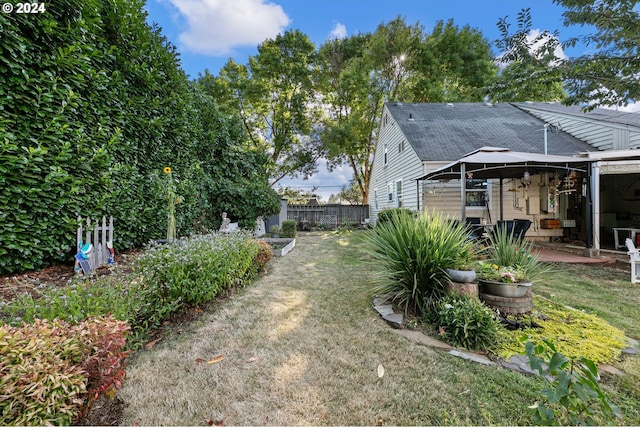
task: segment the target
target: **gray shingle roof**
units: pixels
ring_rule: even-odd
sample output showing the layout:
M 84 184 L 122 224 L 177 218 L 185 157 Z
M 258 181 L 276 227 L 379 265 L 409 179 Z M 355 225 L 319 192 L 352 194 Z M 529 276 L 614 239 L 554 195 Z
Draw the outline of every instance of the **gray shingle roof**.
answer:
M 457 103 L 453 104 L 433 103 L 401 103 L 389 102 L 385 105 L 421 160 L 426 161 L 451 161 L 456 160 L 473 151 L 486 146 L 509 148 L 513 151 L 544 153 L 544 122 L 508 103 L 503 103 L 487 106 L 482 103 Z M 548 142 L 548 154 L 563 155 L 573 155 L 580 152 L 597 151 L 594 147 L 561 131 L 555 132 L 550 130 L 547 134 Z
M 557 103 L 530 102 L 524 103 L 514 103 L 514 105 L 525 110 L 530 109 L 564 114 L 577 117 L 585 117 L 589 119 L 604 122 L 632 126 L 640 128 L 640 114 L 636 113 L 626 112 L 602 108 L 598 108 L 586 113 L 582 111 L 580 106 L 567 106 Z

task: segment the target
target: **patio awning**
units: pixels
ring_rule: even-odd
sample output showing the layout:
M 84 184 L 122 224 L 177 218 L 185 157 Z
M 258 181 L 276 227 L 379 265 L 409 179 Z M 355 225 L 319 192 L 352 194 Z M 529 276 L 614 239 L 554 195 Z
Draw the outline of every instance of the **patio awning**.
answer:
M 548 155 L 538 153 L 518 152 L 511 151 L 507 148 L 491 147 L 484 147 L 466 155 L 460 159 L 417 178 L 418 181 L 425 180 L 440 180 L 461 179 L 463 173 L 467 179 L 514 178 L 521 177 L 527 171 L 531 175 L 553 171 L 568 171 L 587 172 L 590 163 L 595 160 L 592 159 L 568 156 Z
M 506 148 L 492 147 L 484 147 L 466 155 L 460 159 L 426 174 L 416 179 L 417 187 L 424 180 L 436 180 L 445 181 L 453 179 L 460 180 L 461 208 L 461 216 L 464 221 L 466 217 L 466 204 L 465 200 L 466 186 L 466 179 L 486 179 L 499 178 L 500 204 L 500 219 L 503 220 L 503 178 L 516 178 L 523 177 L 526 171 L 530 175 L 540 174 L 546 172 L 560 172 L 568 173 L 572 171 L 585 173 L 588 181 L 586 198 L 587 236 L 586 247 L 591 249 L 593 241 L 592 229 L 593 225 L 592 220 L 591 165 L 596 160 L 583 157 L 564 156 L 512 151 Z

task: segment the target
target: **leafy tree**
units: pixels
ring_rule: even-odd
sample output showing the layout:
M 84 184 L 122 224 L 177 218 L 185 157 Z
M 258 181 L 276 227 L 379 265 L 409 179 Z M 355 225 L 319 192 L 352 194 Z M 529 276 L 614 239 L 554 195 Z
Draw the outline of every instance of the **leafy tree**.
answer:
M 555 54 L 560 45 L 557 33 L 552 33 L 546 30 L 536 35 L 532 31 L 532 21 L 530 9 L 522 9 L 518 15 L 518 29 L 514 34 L 510 34 L 510 25 L 506 17 L 499 20 L 497 25 L 501 33 L 501 39 L 496 41 L 497 47 L 503 51 L 497 60 L 505 66 L 490 91 L 490 98 L 494 101 L 561 101 L 567 97 L 566 93 L 563 88 L 560 64 L 560 60 Z
M 640 13 L 637 9 L 638 0 L 554 0 L 555 3 L 568 9 L 563 13 L 565 26 L 577 25 L 588 28 L 593 28 L 594 32 L 567 40 L 562 45 L 566 47 L 573 47 L 581 41 L 591 48 L 593 53 L 588 53 L 575 58 L 561 59 L 555 57 L 555 51 L 559 44 L 557 32 L 544 31 L 538 38 L 539 54 L 533 55 L 529 54 L 531 43 L 526 39 L 531 26 L 531 17 L 528 9 L 523 9 L 518 16 L 518 30 L 512 34 L 508 31 L 509 26 L 505 19 L 499 21 L 498 25 L 502 33 L 502 38 L 496 44 L 506 52 L 505 60 L 537 59 L 539 67 L 535 69 L 534 79 L 528 76 L 529 85 L 538 80 L 545 84 L 556 84 L 561 81 L 569 96 L 563 101 L 567 104 L 582 104 L 587 111 L 600 106 L 626 105 L 637 100 L 640 95 L 640 84 L 638 78 L 640 74 L 640 33 L 636 30 L 640 24 Z M 524 73 L 519 76 L 514 85 L 524 82 Z
M 415 64 L 415 82 L 409 99 L 415 102 L 475 102 L 482 101 L 485 95 L 486 87 L 495 79 L 497 67 L 493 63 L 490 44 L 479 31 L 471 28 L 467 25 L 461 29 L 454 24 L 453 20 L 449 20 L 446 24 L 442 21 L 437 22 L 431 33 L 419 47 Z
M 359 187 L 356 181 L 352 179 L 349 183 L 342 186 L 340 191 L 337 196 L 338 202 L 346 202 L 352 204 L 360 205 L 363 204 L 362 199 L 362 194 L 359 190 Z
M 197 172 L 199 201 L 197 223 L 202 224 L 212 224 L 216 229 L 221 224 L 221 212 L 227 212 L 230 218 L 238 221 L 241 227 L 254 229 L 256 217 L 276 214 L 280 208 L 280 199 L 276 192 L 269 186 L 267 172 L 263 165 L 268 161 L 266 154 L 239 142 L 246 141 L 246 134 L 240 121 L 221 113 L 214 99 L 206 93 L 199 90 L 198 84 L 194 83 L 196 95 L 194 106 L 197 116 L 198 132 L 201 138 L 195 153 L 194 168 Z
M 286 199 L 289 204 L 299 205 L 303 205 L 307 203 L 313 198 L 321 199 L 315 193 L 318 187 L 314 187 L 310 190 L 306 191 L 289 187 L 279 187 L 277 191 L 280 197 Z
M 570 95 L 567 100 L 568 104 L 589 103 L 591 109 L 601 105 L 614 106 L 626 105 L 640 99 L 640 30 L 640 13 L 637 0 L 554 0 L 554 3 L 568 9 L 563 13 L 565 26 L 577 25 L 594 29 L 594 33 L 568 40 L 564 46 L 574 46 L 579 42 L 585 43 L 595 51 L 570 60 L 565 64 L 564 73 L 566 87 Z
M 363 198 L 367 199 L 369 182 L 371 174 L 371 161 L 375 147 L 375 139 L 378 121 L 381 113 L 384 94 L 382 87 L 371 76 L 375 69 L 374 65 L 369 58 L 361 56 L 371 36 L 365 35 L 359 35 L 344 39 L 329 40 L 320 49 L 322 84 L 321 89 L 328 116 L 324 122 L 322 140 L 332 167 L 346 162 L 351 168 Z
M 272 39 L 267 40 L 258 47 L 258 55 L 249 58 L 249 66 L 240 65 L 231 60 L 223 67 L 219 76 L 209 87 L 213 94 L 219 96 L 226 111 L 239 110 L 252 144 L 258 149 L 269 154 L 267 165 L 271 187 L 286 176 L 307 176 L 315 171 L 316 161 L 322 154 L 320 145 L 314 128 L 320 113 L 315 95 L 314 69 L 315 65 L 315 45 L 300 30 L 290 30 Z
M 328 114 L 323 124 L 322 141 L 332 166 L 346 163 L 352 168 L 354 180 L 360 190 L 362 203 L 368 203 L 368 191 L 373 157 L 383 102 L 391 100 L 414 101 L 420 102 L 446 100 L 481 100 L 483 94 L 480 88 L 487 86 L 495 74 L 495 68 L 492 64 L 489 45 L 478 32 L 467 27 L 460 30 L 451 21 L 445 25 L 441 22 L 437 24 L 431 36 L 426 36 L 420 24 L 407 25 L 402 17 L 398 17 L 388 23 L 380 25 L 373 34 L 358 34 L 342 40 L 330 40 L 319 48 L 320 89 Z

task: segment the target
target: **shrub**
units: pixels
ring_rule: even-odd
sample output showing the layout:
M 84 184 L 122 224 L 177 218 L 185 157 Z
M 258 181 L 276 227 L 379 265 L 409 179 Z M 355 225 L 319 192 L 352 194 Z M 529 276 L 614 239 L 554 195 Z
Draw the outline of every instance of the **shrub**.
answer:
M 406 208 L 390 208 L 388 209 L 384 209 L 379 212 L 378 211 L 376 224 L 382 224 L 386 222 L 390 221 L 397 216 L 401 216 L 405 215 L 409 217 L 415 218 L 416 214 L 412 211 Z
M 130 312 L 129 301 L 129 286 L 116 277 L 107 276 L 93 282 L 84 283 L 83 279 L 76 277 L 69 286 L 59 287 L 40 286 L 34 290 L 34 295 L 25 293 L 20 295 L 4 307 L 4 321 L 17 326 L 23 322 L 31 323 L 37 318 L 50 320 L 59 319 L 75 324 L 91 316 L 103 316 L 110 314 L 117 320 L 128 320 Z
M 478 299 L 465 296 L 451 294 L 446 296 L 436 304 L 431 315 L 431 319 L 440 332 L 444 340 L 455 346 L 471 350 L 492 348 L 497 342 L 499 336 L 498 332 L 501 326 L 493 311 L 487 307 Z
M 89 394 L 89 404 L 103 395 L 110 397 L 115 393 L 115 389 L 119 388 L 125 376 L 124 367 L 129 354 L 124 349 L 129 328 L 126 322 L 118 321 L 112 317 L 100 318 L 91 317 L 74 327 L 73 332 L 79 335 L 83 344 L 83 350 L 86 355 L 83 366 L 88 376 L 87 390 Z
M 39 425 L 50 424 L 69 425 L 79 415 L 86 390 L 86 375 L 81 365 L 83 348 L 79 337 L 68 333 L 66 323 L 61 321 L 50 322 L 37 320 L 33 325 L 26 324 L 21 327 L 0 326 L 0 384 L 2 391 L 0 402 L 0 425 Z
M 281 237 L 286 238 L 295 238 L 296 236 L 296 224 L 295 220 L 286 220 L 282 222 L 282 228 L 280 234 Z
M 254 261 L 260 250 L 260 244 L 245 232 L 217 234 L 181 239 L 170 245 L 156 245 L 148 248 L 134 264 L 134 272 L 129 278 L 101 278 L 93 283 L 78 282 L 64 288 L 41 288 L 36 296 L 22 295 L 3 307 L 3 318 L 15 326 L 23 321 L 31 322 L 36 318 L 54 319 L 59 318 L 75 324 L 91 316 L 105 316 L 112 313 L 117 320 L 126 320 L 131 327 L 130 341 L 134 341 L 188 305 L 197 305 L 210 301 L 222 292 L 241 281 L 254 270 Z
M 263 272 L 265 269 L 267 264 L 273 257 L 273 251 L 270 245 L 263 240 L 259 240 L 259 250 L 254 258 L 253 263 L 256 272 Z
M 445 285 L 449 279 L 445 270 L 454 266 L 462 258 L 470 257 L 473 243 L 468 237 L 466 226 L 449 220 L 440 214 L 416 217 L 401 214 L 392 216 L 390 220 L 380 223 L 373 229 L 366 232 L 365 238 L 366 244 L 365 251 L 373 257 L 374 267 L 380 273 L 374 292 L 381 294 L 393 294 L 400 305 L 404 307 L 405 312 L 410 310 L 420 315 L 445 293 Z
M 3 393 L 0 403 L 0 425 L 16 425 L 53 424 L 68 425 L 79 418 L 100 395 L 112 393 L 119 385 L 124 376 L 123 366 L 128 355 L 123 350 L 127 328 L 126 324 L 111 318 L 94 318 L 73 326 L 61 320 L 50 321 L 37 319 L 31 324 L 24 324 L 18 328 L 0 324 L 0 383 Z
M 558 352 L 553 344 L 549 340 L 544 340 L 539 344 L 526 342 L 526 351 L 531 369 L 539 372 L 540 376 L 546 379 L 548 386 L 542 392 L 544 402 L 537 402 L 528 408 L 533 412 L 535 424 L 542 425 L 613 425 L 614 421 L 622 419 L 619 409 L 611 402 L 608 396 L 600 387 L 598 380 L 599 376 L 596 364 L 592 361 L 583 357 L 573 360 Z
M 149 247 L 137 261 L 133 270 L 142 276 L 131 289 L 131 294 L 136 296 L 132 325 L 143 330 L 155 327 L 171 315 L 187 305 L 196 305 L 208 302 L 235 284 L 239 283 L 249 273 L 259 249 L 259 243 L 246 232 L 235 232 L 227 234 L 214 234 L 181 239 L 170 245 L 157 245 Z

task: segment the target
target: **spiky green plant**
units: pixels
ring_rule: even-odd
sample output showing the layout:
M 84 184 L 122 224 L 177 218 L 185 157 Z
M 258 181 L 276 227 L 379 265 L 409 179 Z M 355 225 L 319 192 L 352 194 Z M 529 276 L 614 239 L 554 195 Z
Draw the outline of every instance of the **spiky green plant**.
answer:
M 365 251 L 372 256 L 374 268 L 378 271 L 378 279 L 373 289 L 375 293 L 393 295 L 398 304 L 404 308 L 405 313 L 410 311 L 419 315 L 429 308 L 445 294 L 445 285 L 449 279 L 445 270 L 464 263 L 471 258 L 474 243 L 470 240 L 466 225 L 453 221 L 439 213 L 415 217 L 405 215 L 396 215 L 367 232 L 365 239 L 367 243 Z
M 527 281 L 531 281 L 536 279 L 549 272 L 550 268 L 546 265 L 542 263 L 537 255 L 533 250 L 533 243 L 531 242 L 519 239 L 514 235 L 513 231 L 509 232 L 505 227 L 498 227 L 489 237 L 489 245 L 487 252 L 490 262 L 499 266 L 512 267 L 516 268 L 522 272 Z

